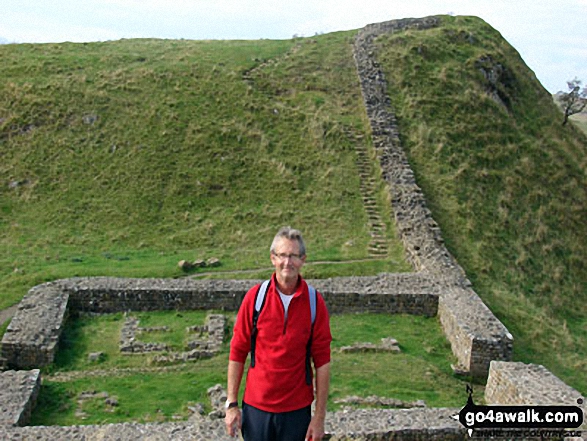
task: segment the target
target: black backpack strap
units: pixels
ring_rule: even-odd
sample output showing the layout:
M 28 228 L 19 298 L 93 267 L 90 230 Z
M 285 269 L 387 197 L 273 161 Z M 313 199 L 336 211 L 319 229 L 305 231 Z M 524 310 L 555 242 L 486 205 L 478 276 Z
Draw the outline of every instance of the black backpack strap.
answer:
M 258 334 L 257 326 L 258 318 L 263 307 L 265 303 L 266 293 L 270 284 L 270 279 L 265 281 L 260 285 L 255 297 L 255 302 L 254 306 L 252 326 L 251 337 L 251 367 L 255 367 L 255 355 L 257 332 Z
M 313 338 L 313 334 L 314 326 L 316 315 L 316 291 L 314 287 L 308 284 L 310 306 L 311 310 L 311 330 L 309 339 L 306 348 L 305 372 L 306 376 L 306 385 L 312 385 L 312 379 L 311 356 L 311 347 Z

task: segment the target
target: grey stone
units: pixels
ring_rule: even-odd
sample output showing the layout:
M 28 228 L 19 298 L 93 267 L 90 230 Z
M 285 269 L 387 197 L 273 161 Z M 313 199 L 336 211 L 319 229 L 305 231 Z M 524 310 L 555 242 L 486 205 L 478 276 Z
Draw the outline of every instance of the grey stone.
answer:
M 194 268 L 194 265 L 191 263 L 185 260 L 182 260 L 178 262 L 178 266 L 181 270 L 186 271 L 188 271 Z
M 99 362 L 103 360 L 105 355 L 103 352 L 93 352 L 88 355 L 88 361 L 91 362 Z
M 40 370 L 35 369 L 30 371 L 15 371 L 11 370 L 0 373 L 0 427 L 5 425 L 12 426 L 23 426 L 29 423 L 31 414 L 37 399 L 41 384 Z

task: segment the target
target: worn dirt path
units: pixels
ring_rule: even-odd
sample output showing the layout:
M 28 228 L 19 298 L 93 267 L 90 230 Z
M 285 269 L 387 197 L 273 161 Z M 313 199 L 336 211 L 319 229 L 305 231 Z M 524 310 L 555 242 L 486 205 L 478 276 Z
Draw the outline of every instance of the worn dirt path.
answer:
M 0 326 L 4 324 L 5 322 L 13 317 L 16 312 L 18 308 L 18 304 L 17 304 L 3 310 L 0 310 Z

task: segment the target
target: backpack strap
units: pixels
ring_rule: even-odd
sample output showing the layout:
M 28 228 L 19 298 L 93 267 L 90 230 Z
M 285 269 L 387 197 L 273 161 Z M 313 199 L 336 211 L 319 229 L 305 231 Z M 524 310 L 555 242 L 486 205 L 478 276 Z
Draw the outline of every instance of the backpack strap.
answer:
M 253 313 L 253 319 L 251 337 L 251 367 L 255 367 L 255 357 L 256 339 L 258 331 L 257 328 L 257 324 L 261 309 L 263 308 L 265 301 L 266 293 L 270 284 L 270 279 L 263 282 L 260 286 L 256 294 L 255 303 L 255 307 Z
M 316 289 L 312 286 L 308 284 L 309 296 L 311 315 L 311 327 L 310 336 L 306 348 L 306 361 L 305 359 L 306 383 L 308 385 L 312 385 L 311 353 L 311 347 L 312 343 L 314 326 L 316 315 Z

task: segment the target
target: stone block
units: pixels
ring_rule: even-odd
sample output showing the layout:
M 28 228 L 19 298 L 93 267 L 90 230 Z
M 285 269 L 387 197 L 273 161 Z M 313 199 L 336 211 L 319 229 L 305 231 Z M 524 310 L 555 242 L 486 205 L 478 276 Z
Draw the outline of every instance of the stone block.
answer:
M 35 405 L 41 384 L 40 371 L 36 369 L 29 371 L 15 371 L 11 370 L 0 373 L 0 426 L 24 426 L 29 423 L 32 411 Z

